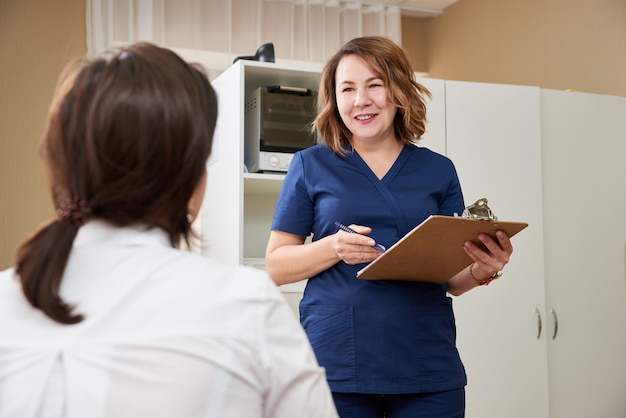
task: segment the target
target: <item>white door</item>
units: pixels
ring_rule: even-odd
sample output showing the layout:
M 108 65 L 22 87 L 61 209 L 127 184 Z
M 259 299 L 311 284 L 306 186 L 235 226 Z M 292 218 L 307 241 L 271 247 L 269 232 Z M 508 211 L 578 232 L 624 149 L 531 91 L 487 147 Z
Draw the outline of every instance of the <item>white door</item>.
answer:
M 525 221 L 530 225 L 513 238 L 514 253 L 501 278 L 488 286 L 475 289 L 466 294 L 454 299 L 459 350 L 468 374 L 467 399 L 467 418 L 536 418 L 549 417 L 544 276 L 541 168 L 540 88 L 505 85 L 446 81 L 446 98 L 447 154 L 456 165 L 467 205 L 482 197 L 487 198 L 494 213 L 501 221 Z
M 544 90 L 542 96 L 545 245 L 548 310 L 555 312 L 559 330 L 554 329 L 555 322 L 550 321 L 549 356 L 551 418 L 626 418 L 626 275 L 625 271 L 626 231 L 626 99 L 612 96 Z

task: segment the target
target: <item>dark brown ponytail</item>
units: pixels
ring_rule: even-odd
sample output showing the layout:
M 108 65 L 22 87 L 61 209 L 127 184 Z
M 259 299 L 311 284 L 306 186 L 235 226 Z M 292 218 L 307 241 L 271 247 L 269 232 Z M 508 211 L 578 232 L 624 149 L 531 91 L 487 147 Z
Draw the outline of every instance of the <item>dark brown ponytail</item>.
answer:
M 21 245 L 17 255 L 18 261 L 16 267 L 16 272 L 20 277 L 24 294 L 31 305 L 40 309 L 53 320 L 65 324 L 73 324 L 79 322 L 83 319 L 82 315 L 72 313 L 72 307 L 63 301 L 59 295 L 59 289 L 61 281 L 78 228 L 75 224 L 67 220 L 56 220 L 41 228 Z

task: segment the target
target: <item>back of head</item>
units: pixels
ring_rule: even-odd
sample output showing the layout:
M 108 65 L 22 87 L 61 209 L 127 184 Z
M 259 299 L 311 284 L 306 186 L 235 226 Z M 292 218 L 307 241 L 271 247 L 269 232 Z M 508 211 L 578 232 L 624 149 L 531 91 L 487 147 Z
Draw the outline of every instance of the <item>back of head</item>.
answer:
M 314 127 L 323 141 L 336 153 L 341 154 L 343 150 L 350 141 L 352 134 L 343 123 L 337 109 L 335 94 L 336 84 L 335 80 L 337 69 L 342 58 L 348 55 L 355 55 L 363 59 L 383 80 L 388 92 L 388 100 L 399 109 L 394 122 L 394 130 L 397 138 L 404 142 L 409 143 L 419 139 L 425 130 L 426 107 L 424 97 L 431 95 L 426 88 L 417 82 L 408 57 L 402 48 L 389 38 L 378 36 L 366 36 L 352 39 L 342 46 L 327 62 L 322 72 L 318 94 L 318 115 L 314 123 Z
M 135 44 L 85 63 L 61 87 L 52 108 L 43 141 L 44 158 L 49 169 L 53 196 L 57 207 L 66 199 L 81 199 L 90 212 L 90 217 L 103 219 L 120 226 L 138 223 L 166 228 L 174 242 L 187 232 L 186 205 L 203 172 L 211 147 L 217 109 L 215 95 L 204 74 L 187 64 L 171 51 L 149 44 Z
M 71 316 L 71 309 L 58 296 L 57 291 L 74 238 L 80 225 L 90 219 L 102 219 L 116 226 L 139 225 L 164 228 L 174 246 L 191 235 L 191 228 L 186 218 L 188 202 L 205 171 L 205 165 L 210 153 L 217 114 L 217 98 L 206 76 L 200 69 L 185 62 L 172 51 L 147 43 L 139 43 L 108 52 L 94 59 L 81 62 L 78 67 L 59 87 L 51 107 L 42 145 L 44 160 L 49 171 L 50 185 L 55 206 L 60 217 L 39 231 L 23 244 L 18 254 L 17 270 L 26 296 L 30 303 L 57 321 L 67 323 L 80 322 L 81 316 Z

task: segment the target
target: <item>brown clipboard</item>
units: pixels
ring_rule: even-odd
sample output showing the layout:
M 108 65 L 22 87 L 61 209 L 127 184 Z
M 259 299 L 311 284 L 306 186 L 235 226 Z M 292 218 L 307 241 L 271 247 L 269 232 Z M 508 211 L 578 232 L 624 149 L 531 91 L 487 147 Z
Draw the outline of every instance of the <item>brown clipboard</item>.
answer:
M 478 233 L 485 233 L 495 238 L 496 230 L 503 230 L 511 238 L 529 225 L 523 222 L 510 222 L 494 220 L 486 220 L 437 215 L 432 215 L 408 233 L 384 253 L 366 266 L 357 273 L 358 279 L 375 280 L 402 280 L 409 281 L 442 282 L 446 281 L 472 263 L 472 259 L 463 250 L 464 241 L 472 241 L 478 245 L 483 245 L 477 238 Z

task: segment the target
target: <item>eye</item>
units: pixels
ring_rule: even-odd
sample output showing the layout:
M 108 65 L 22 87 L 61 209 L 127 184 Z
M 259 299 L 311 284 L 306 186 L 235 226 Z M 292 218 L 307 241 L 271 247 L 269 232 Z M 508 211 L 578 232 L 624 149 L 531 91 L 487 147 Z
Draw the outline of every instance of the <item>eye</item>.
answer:
M 341 90 L 343 92 L 350 92 L 354 90 L 354 88 L 350 87 L 346 87 Z

